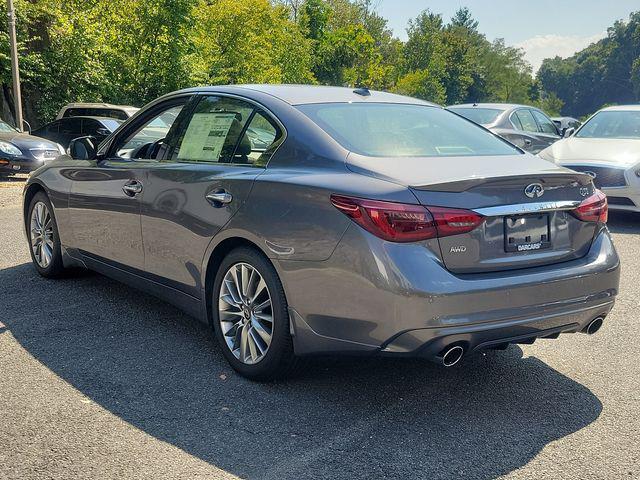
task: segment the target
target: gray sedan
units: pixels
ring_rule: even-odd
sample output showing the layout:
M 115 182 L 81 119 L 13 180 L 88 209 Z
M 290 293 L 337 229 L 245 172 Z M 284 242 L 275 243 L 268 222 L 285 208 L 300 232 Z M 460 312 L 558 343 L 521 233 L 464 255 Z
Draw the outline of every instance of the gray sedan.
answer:
M 446 107 L 451 111 L 463 116 L 489 129 L 519 147 L 531 153 L 536 154 L 562 138 L 564 134 L 546 114 L 535 107 L 513 104 L 494 104 L 484 103 L 482 104 L 466 104 Z M 573 130 L 566 135 L 572 134 Z
M 69 153 L 38 170 L 26 184 L 24 198 L 25 225 L 34 267 L 44 277 L 58 277 L 74 266 L 95 270 L 178 305 L 210 326 L 232 368 L 252 379 L 281 377 L 295 368 L 301 356 L 323 354 L 419 356 L 451 367 L 472 352 L 574 332 L 596 333 L 613 306 L 619 283 L 619 261 L 607 229 L 607 201 L 588 175 L 563 168 L 524 152 L 490 132 L 442 108 L 417 99 L 363 89 L 301 86 L 249 85 L 189 89 L 169 94 L 147 105 L 96 148 L 90 138 L 75 139 Z M 159 118 L 174 118 L 162 138 L 150 140 L 145 130 Z

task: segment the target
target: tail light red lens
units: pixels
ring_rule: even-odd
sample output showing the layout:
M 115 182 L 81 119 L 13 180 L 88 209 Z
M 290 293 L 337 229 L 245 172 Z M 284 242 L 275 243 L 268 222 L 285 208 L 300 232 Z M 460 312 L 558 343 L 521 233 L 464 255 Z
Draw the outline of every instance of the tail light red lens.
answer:
M 426 207 L 419 205 L 380 201 L 349 197 L 337 195 L 331 195 L 331 201 L 334 206 L 369 232 L 385 240 L 396 242 L 412 242 L 465 233 L 473 230 L 483 223 L 484 217 L 471 211 L 459 209 L 439 207 Z
M 595 190 L 594 194 L 587 198 L 575 209 L 572 212 L 575 217 L 586 222 L 593 222 L 606 223 L 608 219 L 608 204 L 606 196 L 601 190 Z

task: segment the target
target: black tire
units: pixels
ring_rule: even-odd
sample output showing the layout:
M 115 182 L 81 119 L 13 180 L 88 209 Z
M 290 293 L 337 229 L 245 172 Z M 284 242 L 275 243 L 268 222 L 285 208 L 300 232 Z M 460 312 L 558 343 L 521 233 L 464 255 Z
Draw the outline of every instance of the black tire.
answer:
M 26 221 L 26 228 L 28 239 L 29 249 L 33 265 L 41 276 L 48 278 L 61 278 L 66 272 L 62 259 L 61 245 L 54 210 L 49 199 L 45 193 L 41 191 L 34 195 L 29 205 L 28 214 Z M 50 215 L 53 229 L 52 236 L 52 241 L 53 245 L 50 263 L 45 268 L 38 264 L 32 246 L 31 222 L 35 206 L 39 203 L 43 203 L 47 208 Z
M 238 373 L 247 378 L 260 381 L 266 381 L 284 378 L 292 374 L 296 368 L 298 361 L 294 354 L 289 322 L 288 305 L 283 287 L 275 269 L 268 259 L 260 252 L 250 248 L 243 247 L 232 250 L 224 259 L 217 272 L 210 295 L 212 308 L 211 319 L 215 335 L 226 359 Z M 258 363 L 247 364 L 237 359 L 225 341 L 219 319 L 218 300 L 222 283 L 225 275 L 234 264 L 245 263 L 255 268 L 262 277 L 271 296 L 273 327 L 272 339 L 268 349 L 264 356 Z

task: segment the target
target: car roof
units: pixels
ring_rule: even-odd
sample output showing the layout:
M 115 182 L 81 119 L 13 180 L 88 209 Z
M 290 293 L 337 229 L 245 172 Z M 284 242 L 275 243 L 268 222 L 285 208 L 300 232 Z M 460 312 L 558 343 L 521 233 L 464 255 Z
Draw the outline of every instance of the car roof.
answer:
M 291 105 L 326 103 L 397 103 L 436 106 L 436 104 L 415 98 L 386 92 L 364 89 L 342 87 L 311 85 L 281 84 L 249 84 L 245 85 L 199 87 L 180 91 L 183 92 L 208 92 L 249 93 L 253 91 L 264 93 L 277 98 Z
M 105 103 L 69 103 L 63 107 L 64 109 L 77 108 L 102 108 L 109 109 L 132 110 L 139 110 L 139 108 L 137 107 L 125 105 L 120 105 Z
M 629 105 L 622 105 L 612 106 L 601 109 L 601 111 L 640 111 L 640 105 L 636 104 L 633 104 Z
M 451 105 L 446 108 L 487 108 L 505 111 L 517 108 L 532 108 L 536 109 L 536 107 L 529 106 L 521 104 L 499 103 L 469 103 L 465 104 Z

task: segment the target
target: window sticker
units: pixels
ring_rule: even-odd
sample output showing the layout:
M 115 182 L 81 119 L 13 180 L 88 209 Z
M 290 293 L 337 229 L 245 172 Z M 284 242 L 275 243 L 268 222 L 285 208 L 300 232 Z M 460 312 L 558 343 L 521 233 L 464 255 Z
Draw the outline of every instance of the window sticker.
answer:
M 178 160 L 203 161 L 216 162 L 219 158 L 227 136 L 236 117 L 236 114 L 232 112 L 214 112 L 212 113 L 198 113 L 194 114 L 185 133 L 178 155 Z

